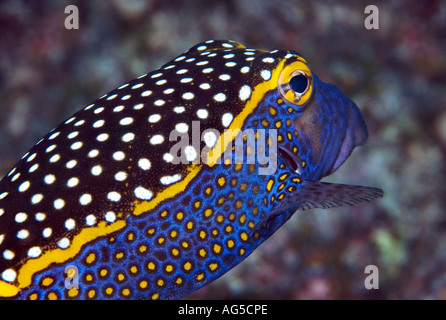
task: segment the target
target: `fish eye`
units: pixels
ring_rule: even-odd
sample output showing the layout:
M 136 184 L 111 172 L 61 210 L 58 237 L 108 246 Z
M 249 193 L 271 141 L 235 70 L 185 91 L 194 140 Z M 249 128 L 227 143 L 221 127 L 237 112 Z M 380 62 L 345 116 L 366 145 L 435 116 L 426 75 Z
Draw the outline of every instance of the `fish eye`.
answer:
M 299 74 L 294 76 L 290 79 L 290 80 L 289 84 L 291 89 L 297 93 L 298 94 L 303 94 L 307 89 L 308 85 L 308 81 L 307 77 L 303 74 Z
M 296 106 L 300 109 L 307 103 L 311 96 L 312 92 L 312 87 L 313 85 L 311 72 L 305 62 L 301 60 L 299 60 L 285 67 L 282 71 L 279 77 L 279 81 L 278 86 L 279 92 L 283 99 L 292 104 Z

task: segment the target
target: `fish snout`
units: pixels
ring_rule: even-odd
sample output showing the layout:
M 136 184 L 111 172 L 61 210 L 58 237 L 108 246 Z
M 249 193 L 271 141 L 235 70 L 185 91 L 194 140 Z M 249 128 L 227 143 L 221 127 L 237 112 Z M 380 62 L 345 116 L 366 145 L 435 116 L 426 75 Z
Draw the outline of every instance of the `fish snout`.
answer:
M 339 168 L 349 156 L 352 152 L 355 147 L 364 145 L 367 141 L 368 137 L 368 132 L 366 124 L 361 113 L 359 109 L 353 101 L 345 97 L 345 102 L 347 114 L 347 126 L 344 137 L 342 142 L 336 159 L 330 171 L 330 174 Z

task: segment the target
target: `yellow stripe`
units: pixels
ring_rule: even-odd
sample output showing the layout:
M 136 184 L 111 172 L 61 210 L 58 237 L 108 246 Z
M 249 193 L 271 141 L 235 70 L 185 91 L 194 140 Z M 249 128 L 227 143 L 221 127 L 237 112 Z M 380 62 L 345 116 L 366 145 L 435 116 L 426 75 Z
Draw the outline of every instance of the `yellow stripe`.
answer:
M 209 151 L 207 155 L 206 164 L 211 167 L 216 164 L 228 145 L 235 137 L 243 126 L 245 120 L 253 111 L 258 105 L 263 98 L 266 92 L 277 88 L 280 72 L 275 72 L 282 69 L 287 59 L 283 59 L 279 65 L 274 69 L 270 80 L 261 83 L 256 86 L 253 91 L 251 97 L 247 102 L 244 108 L 234 119 L 230 126 L 218 139 L 214 148 Z
M 19 270 L 17 279 L 18 285 L 18 289 L 26 288 L 32 284 L 32 277 L 38 272 L 44 270 L 54 263 L 63 263 L 77 255 L 85 244 L 94 240 L 112 233 L 125 227 L 126 224 L 124 220 L 119 220 L 109 225 L 104 221 L 98 223 L 97 227 L 85 228 L 77 235 L 73 239 L 70 246 L 66 249 L 61 249 L 59 248 L 46 251 L 41 257 L 34 259 L 29 259 Z M 0 290 L 0 297 L 5 293 L 9 293 L 6 291 Z
M 202 165 L 194 165 L 189 169 L 190 171 L 183 180 L 166 188 L 162 192 L 158 193 L 154 199 L 147 201 L 134 201 L 135 206 L 133 214 L 137 216 L 154 208 L 162 201 L 170 198 L 185 190 L 190 181 L 198 174 L 201 169 Z
M 1 280 L 0 281 L 0 297 L 12 297 L 16 296 L 19 292 L 19 288 L 13 285 L 14 284 L 7 283 Z
M 261 83 L 256 86 L 253 91 L 251 97 L 247 102 L 244 108 L 234 119 L 230 126 L 218 139 L 215 147 L 209 151 L 204 162 L 211 167 L 217 163 L 227 146 L 237 135 L 240 132 L 245 120 L 253 111 L 263 98 L 266 92 L 277 87 L 280 72 L 272 72 L 272 76 L 270 80 Z M 137 216 L 149 211 L 156 207 L 160 203 L 163 201 L 173 197 L 186 189 L 191 180 L 200 172 L 202 165 L 196 165 L 188 168 L 189 172 L 184 179 L 170 186 L 159 193 L 151 200 L 147 201 L 135 201 L 134 206 L 133 214 Z M 274 71 L 282 69 L 286 61 L 284 58 Z

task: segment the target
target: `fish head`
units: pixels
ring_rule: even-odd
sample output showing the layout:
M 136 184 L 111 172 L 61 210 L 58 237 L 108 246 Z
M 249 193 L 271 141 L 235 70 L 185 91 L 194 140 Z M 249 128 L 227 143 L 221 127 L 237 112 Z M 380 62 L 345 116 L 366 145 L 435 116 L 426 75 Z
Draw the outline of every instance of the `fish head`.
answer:
M 278 90 L 285 103 L 294 110 L 293 115 L 294 139 L 290 142 L 285 142 L 278 145 L 280 153 L 300 176 L 307 180 L 317 181 L 337 170 L 345 161 L 356 146 L 360 146 L 366 143 L 368 135 L 367 127 L 360 111 L 354 102 L 346 97 L 342 93 L 335 85 L 323 82 L 311 71 L 305 60 L 295 52 L 283 68 L 279 77 Z

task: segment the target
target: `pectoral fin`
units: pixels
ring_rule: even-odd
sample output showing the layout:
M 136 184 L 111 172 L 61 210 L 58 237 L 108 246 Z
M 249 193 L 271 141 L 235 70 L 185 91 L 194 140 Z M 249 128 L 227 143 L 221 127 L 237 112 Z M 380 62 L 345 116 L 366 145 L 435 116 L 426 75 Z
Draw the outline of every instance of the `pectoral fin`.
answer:
M 351 206 L 365 201 L 369 202 L 379 197 L 383 197 L 383 190 L 376 188 L 363 186 L 347 185 L 313 181 L 306 181 L 298 191 L 289 194 L 284 200 L 289 205 L 297 210 L 306 210 L 316 208 L 327 208 L 338 207 L 347 205 Z
M 369 202 L 376 198 L 383 197 L 383 190 L 371 187 L 338 184 L 314 181 L 304 181 L 295 192 L 286 193 L 285 197 L 283 197 L 269 213 L 254 229 L 260 233 L 263 239 L 267 238 L 293 215 L 297 210 L 307 210 L 317 208 L 329 208 L 354 205 L 365 201 Z

